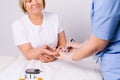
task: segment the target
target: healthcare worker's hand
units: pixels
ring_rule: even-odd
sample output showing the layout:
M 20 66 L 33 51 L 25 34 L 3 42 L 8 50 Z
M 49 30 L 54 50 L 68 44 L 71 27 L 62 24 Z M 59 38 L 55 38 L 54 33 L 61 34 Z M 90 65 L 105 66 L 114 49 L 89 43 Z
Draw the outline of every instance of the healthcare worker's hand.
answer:
M 69 42 L 68 42 L 66 46 L 69 48 L 67 49 L 72 49 L 68 51 L 71 51 L 73 49 L 78 48 L 82 45 L 81 44 L 77 42 L 71 42 L 73 43 Z
M 79 43 L 74 41 L 75 42 L 69 42 L 71 41 L 67 42 L 67 44 L 65 48 L 58 49 L 60 50 L 56 52 L 60 55 L 57 57 L 57 58 L 61 60 L 66 61 L 73 62 L 72 58 L 74 54 L 74 50 L 75 51 L 80 47 L 83 45 Z

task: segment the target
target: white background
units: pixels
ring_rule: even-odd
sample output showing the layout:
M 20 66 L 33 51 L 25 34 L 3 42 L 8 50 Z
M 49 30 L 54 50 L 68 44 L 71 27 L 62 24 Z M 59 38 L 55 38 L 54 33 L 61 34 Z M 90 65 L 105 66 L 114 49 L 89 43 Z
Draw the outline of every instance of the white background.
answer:
M 88 39 L 90 34 L 90 10 L 91 0 L 46 0 L 46 11 L 54 12 L 61 16 L 61 17 L 64 27 L 65 32 L 67 39 L 68 40 L 72 38 L 76 40 L 77 41 L 82 42 Z M 18 0 L 4 0 L 0 1 L 0 55 L 10 55 L 15 56 L 21 53 L 19 51 L 14 44 L 12 33 L 11 26 L 13 22 L 14 21 L 22 16 L 23 14 L 18 4 Z

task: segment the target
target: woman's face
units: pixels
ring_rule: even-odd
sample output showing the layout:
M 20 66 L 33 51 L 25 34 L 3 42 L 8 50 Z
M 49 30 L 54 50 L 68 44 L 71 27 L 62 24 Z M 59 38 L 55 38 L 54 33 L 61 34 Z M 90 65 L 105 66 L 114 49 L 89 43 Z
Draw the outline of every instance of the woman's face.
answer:
M 26 8 L 28 14 L 35 14 L 40 13 L 41 10 L 43 10 L 43 0 L 26 0 L 25 4 L 25 8 Z

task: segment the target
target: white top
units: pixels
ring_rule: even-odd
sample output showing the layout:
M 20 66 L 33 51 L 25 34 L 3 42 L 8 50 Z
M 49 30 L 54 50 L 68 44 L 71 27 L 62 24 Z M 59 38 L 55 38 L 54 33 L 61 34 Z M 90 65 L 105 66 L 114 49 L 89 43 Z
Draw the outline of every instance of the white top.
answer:
M 18 20 L 13 23 L 12 28 L 14 39 L 16 45 L 18 45 L 26 43 L 31 43 L 32 47 L 35 48 L 36 48 L 45 44 L 46 44 L 54 48 L 57 46 L 58 38 L 58 33 L 62 32 L 63 30 L 63 26 L 60 26 L 62 25 L 58 22 L 60 22 L 57 14 L 52 13 L 48 12 L 43 12 L 43 23 L 40 25 L 36 25 L 32 24 L 32 23 L 29 18 L 28 15 L 26 15 L 22 17 Z

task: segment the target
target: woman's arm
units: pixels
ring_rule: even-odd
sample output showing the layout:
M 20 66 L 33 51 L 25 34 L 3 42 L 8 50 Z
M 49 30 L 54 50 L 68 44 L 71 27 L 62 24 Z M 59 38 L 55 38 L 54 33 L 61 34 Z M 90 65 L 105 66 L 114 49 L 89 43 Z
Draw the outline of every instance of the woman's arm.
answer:
M 46 45 L 42 46 L 43 47 L 36 48 L 34 49 L 31 45 L 30 43 L 26 43 L 24 44 L 18 45 L 19 50 L 21 51 L 24 56 L 28 59 L 38 59 L 40 57 L 38 57 L 40 53 L 41 55 L 43 53 L 43 49 L 46 48 Z
M 58 34 L 58 43 L 57 47 L 55 51 L 46 49 L 45 48 L 44 52 L 50 55 L 57 56 L 59 56 L 59 54 L 57 53 L 60 49 L 61 48 L 66 46 L 66 39 L 64 31 Z M 49 46 L 49 48 L 50 48 L 50 47 Z
M 66 39 L 64 31 L 58 34 L 58 46 L 56 47 L 65 47 L 66 45 Z
M 55 57 L 47 54 L 45 53 L 44 52 L 45 49 L 48 49 L 48 46 L 46 45 L 44 45 L 38 48 L 33 48 L 30 43 L 24 43 L 26 44 L 18 45 L 18 47 L 19 49 L 26 58 L 30 60 L 33 59 L 37 60 L 41 60 L 43 62 L 50 62 L 55 60 Z

